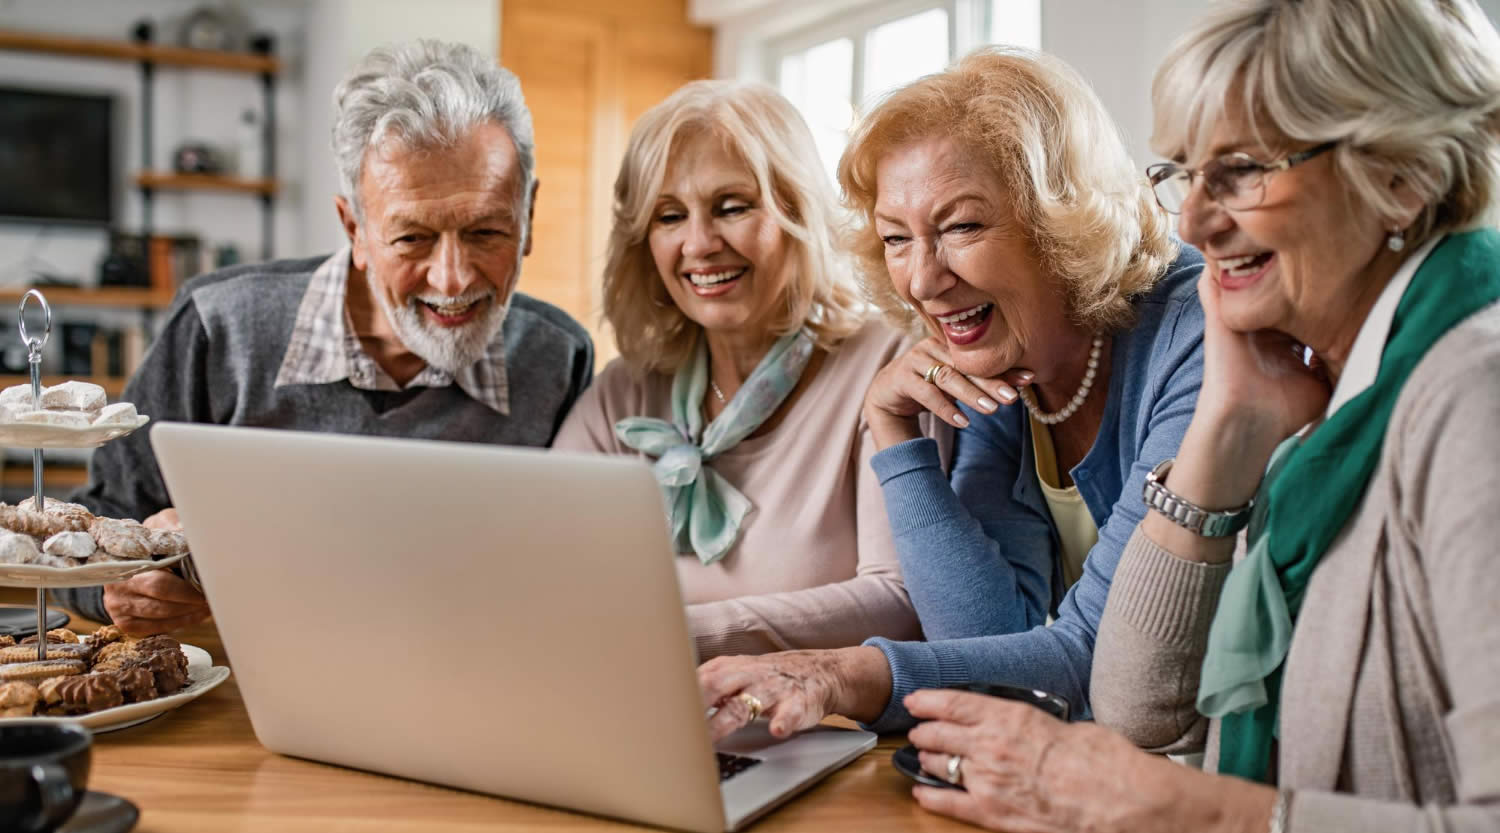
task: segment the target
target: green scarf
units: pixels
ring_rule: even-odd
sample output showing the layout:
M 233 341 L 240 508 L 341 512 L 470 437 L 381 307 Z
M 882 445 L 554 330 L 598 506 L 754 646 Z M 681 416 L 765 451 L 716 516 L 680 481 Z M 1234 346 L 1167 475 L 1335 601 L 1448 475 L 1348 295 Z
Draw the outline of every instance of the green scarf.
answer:
M 1211 628 L 1198 695 L 1198 710 L 1221 720 L 1219 771 L 1263 782 L 1268 778 L 1272 740 L 1276 736 L 1282 672 L 1295 621 L 1316 565 L 1359 504 L 1379 458 L 1390 415 L 1407 378 L 1428 350 L 1454 326 L 1500 298 L 1500 231 L 1487 229 L 1450 235 L 1433 249 L 1413 278 L 1398 305 L 1374 385 L 1348 401 L 1305 439 L 1293 436 L 1276 449 L 1260 488 L 1249 529 L 1250 554 L 1230 571 Z
M 709 384 L 707 340 L 700 336 L 694 357 L 676 372 L 672 388 L 672 422 L 652 417 L 627 417 L 615 423 L 615 435 L 627 446 L 657 458 L 652 470 L 662 489 L 676 549 L 680 553 L 695 552 L 704 566 L 723 558 L 737 541 L 744 519 L 753 507 L 747 497 L 706 464 L 754 432 L 779 408 L 797 384 L 815 349 L 815 340 L 810 330 L 802 329 L 779 338 L 714 421 L 704 427 L 701 406 Z

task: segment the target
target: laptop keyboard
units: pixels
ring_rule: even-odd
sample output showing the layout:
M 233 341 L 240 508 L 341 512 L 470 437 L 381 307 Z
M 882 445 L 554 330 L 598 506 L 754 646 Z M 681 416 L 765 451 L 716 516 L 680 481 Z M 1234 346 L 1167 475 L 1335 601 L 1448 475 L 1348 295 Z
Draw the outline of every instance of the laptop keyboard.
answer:
M 721 783 L 761 763 L 760 759 L 721 753 L 716 753 L 718 762 L 719 773 Z

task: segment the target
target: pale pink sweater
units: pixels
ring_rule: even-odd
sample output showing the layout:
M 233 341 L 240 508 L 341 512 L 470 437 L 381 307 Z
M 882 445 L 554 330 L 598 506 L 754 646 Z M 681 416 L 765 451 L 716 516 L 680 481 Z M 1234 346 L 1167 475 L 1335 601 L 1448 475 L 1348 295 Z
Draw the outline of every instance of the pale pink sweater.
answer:
M 720 561 L 704 567 L 693 553 L 675 555 L 679 579 L 701 660 L 724 654 L 756 654 L 785 649 L 847 647 L 877 635 L 903 641 L 920 638 L 920 627 L 903 585 L 880 488 L 867 462 L 875 449 L 861 414 L 863 395 L 876 372 L 904 349 L 901 336 L 880 323 L 871 323 L 835 348 L 774 431 L 744 441 L 709 464 L 754 503 L 733 549 Z M 641 380 L 619 359 L 612 361 L 576 403 L 553 443 L 553 449 L 635 454 L 615 437 L 613 424 L 629 415 L 671 419 L 671 376 L 653 373 Z

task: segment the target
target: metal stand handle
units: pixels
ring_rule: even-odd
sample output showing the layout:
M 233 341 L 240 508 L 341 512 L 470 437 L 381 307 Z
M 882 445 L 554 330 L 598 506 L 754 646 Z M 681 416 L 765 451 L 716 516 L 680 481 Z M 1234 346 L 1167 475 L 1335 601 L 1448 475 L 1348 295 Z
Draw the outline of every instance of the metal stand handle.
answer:
M 52 313 L 46 300 L 38 289 L 30 289 L 20 300 L 18 311 L 18 326 L 22 342 L 27 348 L 34 408 L 41 410 L 41 361 L 43 349 L 49 338 L 52 327 Z M 47 648 L 46 627 L 46 593 L 44 588 L 37 588 L 37 619 L 38 661 L 45 660 Z M 34 501 L 36 511 L 41 512 L 45 511 L 43 491 L 43 451 L 39 448 L 32 448 Z M 26 328 L 25 315 L 27 303 L 34 296 L 43 311 L 43 331 L 40 337 L 29 336 Z

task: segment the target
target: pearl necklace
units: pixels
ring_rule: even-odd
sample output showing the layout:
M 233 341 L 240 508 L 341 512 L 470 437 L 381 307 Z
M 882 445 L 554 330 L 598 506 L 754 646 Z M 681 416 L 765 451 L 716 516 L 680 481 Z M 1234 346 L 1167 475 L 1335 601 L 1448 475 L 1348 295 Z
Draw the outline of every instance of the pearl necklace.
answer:
M 1057 412 L 1049 414 L 1042 412 L 1033 392 L 1029 386 L 1020 390 L 1021 399 L 1032 416 L 1039 422 L 1045 425 L 1054 425 L 1069 419 L 1087 399 L 1097 372 L 1098 363 L 1104 342 L 1102 335 L 1096 335 L 1093 340 L 1085 375 L 1079 388 L 1067 405 Z

